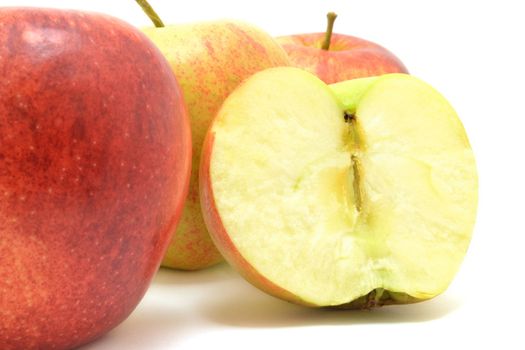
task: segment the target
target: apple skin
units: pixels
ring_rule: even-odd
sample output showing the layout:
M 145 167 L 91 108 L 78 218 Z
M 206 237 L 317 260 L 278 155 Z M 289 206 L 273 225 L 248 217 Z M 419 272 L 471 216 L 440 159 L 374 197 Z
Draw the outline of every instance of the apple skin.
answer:
M 311 33 L 279 37 L 276 39 L 288 54 L 294 66 L 304 69 L 316 75 L 327 84 L 358 78 L 374 76 L 390 73 L 409 73 L 402 62 L 393 54 L 383 47 L 375 43 L 349 35 L 339 34 L 332 34 L 330 47 L 328 51 L 321 48 L 326 33 Z
M 186 270 L 199 270 L 216 264 L 224 260 L 210 237 L 202 216 L 199 198 L 199 186 L 198 171 L 202 145 L 209 125 L 225 99 L 242 81 L 259 71 L 273 67 L 291 65 L 286 53 L 269 34 L 249 24 L 235 21 L 213 21 L 192 24 L 168 26 L 159 28 L 143 28 L 144 32 L 159 48 L 169 62 L 181 86 L 189 112 L 194 153 L 189 193 L 180 223 L 177 228 L 162 264 L 167 267 Z
M 71 349 L 99 337 L 123 321 L 140 301 L 159 266 L 181 212 L 188 188 L 191 162 L 191 137 L 188 118 L 179 86 L 167 62 L 155 46 L 139 31 L 120 20 L 108 16 L 71 11 L 29 8 L 5 8 L 0 10 L 0 136 L 0 196 L 0 349 Z

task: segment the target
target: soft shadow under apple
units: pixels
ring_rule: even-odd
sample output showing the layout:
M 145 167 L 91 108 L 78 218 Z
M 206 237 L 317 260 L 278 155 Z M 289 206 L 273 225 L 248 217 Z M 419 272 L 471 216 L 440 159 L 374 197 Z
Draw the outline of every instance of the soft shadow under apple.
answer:
M 193 285 L 215 283 L 237 278 L 237 274 L 223 262 L 215 266 L 201 270 L 193 271 L 187 271 L 171 269 L 172 268 L 161 267 L 154 278 L 153 283 L 163 285 Z
M 171 334 L 175 335 L 169 341 L 173 343 L 178 339 L 184 339 L 189 330 L 183 317 L 171 308 L 159 305 L 146 308 L 139 313 L 135 312 L 123 323 L 113 330 L 97 340 L 80 348 L 82 350 L 124 349 L 149 348 L 156 348 L 158 342 L 160 347 L 165 341 L 166 334 Z
M 225 293 L 204 303 L 201 308 L 200 313 L 211 322 L 239 327 L 297 327 L 321 325 L 341 325 L 387 323 L 410 323 L 431 321 L 445 316 L 457 310 L 461 304 L 460 300 L 449 295 L 441 295 L 432 300 L 416 304 L 391 306 L 370 310 L 350 310 L 314 309 L 288 303 L 266 295 L 247 284 L 242 288 L 237 288 L 236 292 Z

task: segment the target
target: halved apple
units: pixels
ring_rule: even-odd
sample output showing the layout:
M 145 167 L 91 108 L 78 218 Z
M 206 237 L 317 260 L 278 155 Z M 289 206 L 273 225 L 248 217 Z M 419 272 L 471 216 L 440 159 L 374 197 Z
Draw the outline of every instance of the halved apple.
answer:
M 283 299 L 312 306 L 369 307 L 426 300 L 444 292 L 457 271 L 469 245 L 477 206 L 477 177 L 474 157 L 462 124 L 450 104 L 429 85 L 409 75 L 394 74 L 348 81 L 329 86 L 311 74 L 296 68 L 274 68 L 255 74 L 230 95 L 223 105 L 207 135 L 201 166 L 201 199 L 207 224 L 216 244 L 227 260 L 252 283 L 267 292 Z

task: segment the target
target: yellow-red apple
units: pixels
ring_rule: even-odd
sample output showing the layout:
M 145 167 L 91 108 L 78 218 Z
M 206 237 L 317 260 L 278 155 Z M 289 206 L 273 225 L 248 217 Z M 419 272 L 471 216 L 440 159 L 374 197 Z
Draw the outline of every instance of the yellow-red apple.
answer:
M 198 169 L 203 140 L 210 123 L 224 100 L 242 81 L 258 71 L 272 67 L 290 65 L 287 55 L 271 36 L 250 24 L 230 21 L 221 21 L 165 26 L 157 21 L 161 27 L 143 28 L 144 32 L 159 48 L 170 63 L 172 69 L 181 85 L 188 108 L 191 123 L 193 146 L 193 167 L 188 198 L 184 208 L 183 215 L 174 235 L 162 264 L 168 267 L 189 270 L 202 269 L 222 261 L 222 257 L 211 240 L 202 217 L 198 191 Z

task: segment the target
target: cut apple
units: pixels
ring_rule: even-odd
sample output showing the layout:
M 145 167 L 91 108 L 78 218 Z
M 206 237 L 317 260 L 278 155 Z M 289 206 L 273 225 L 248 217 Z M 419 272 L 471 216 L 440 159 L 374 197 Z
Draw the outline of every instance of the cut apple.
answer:
M 313 306 L 371 307 L 386 304 L 416 302 L 434 297 L 446 289 L 459 267 L 470 241 L 477 205 L 477 178 L 475 162 L 464 128 L 449 103 L 429 85 L 409 75 L 394 74 L 348 81 L 329 86 L 311 74 L 295 68 L 274 68 L 255 74 L 242 85 L 225 101 L 208 134 L 204 147 L 201 168 L 201 198 L 208 227 L 216 244 L 228 261 L 256 286 L 280 298 Z

